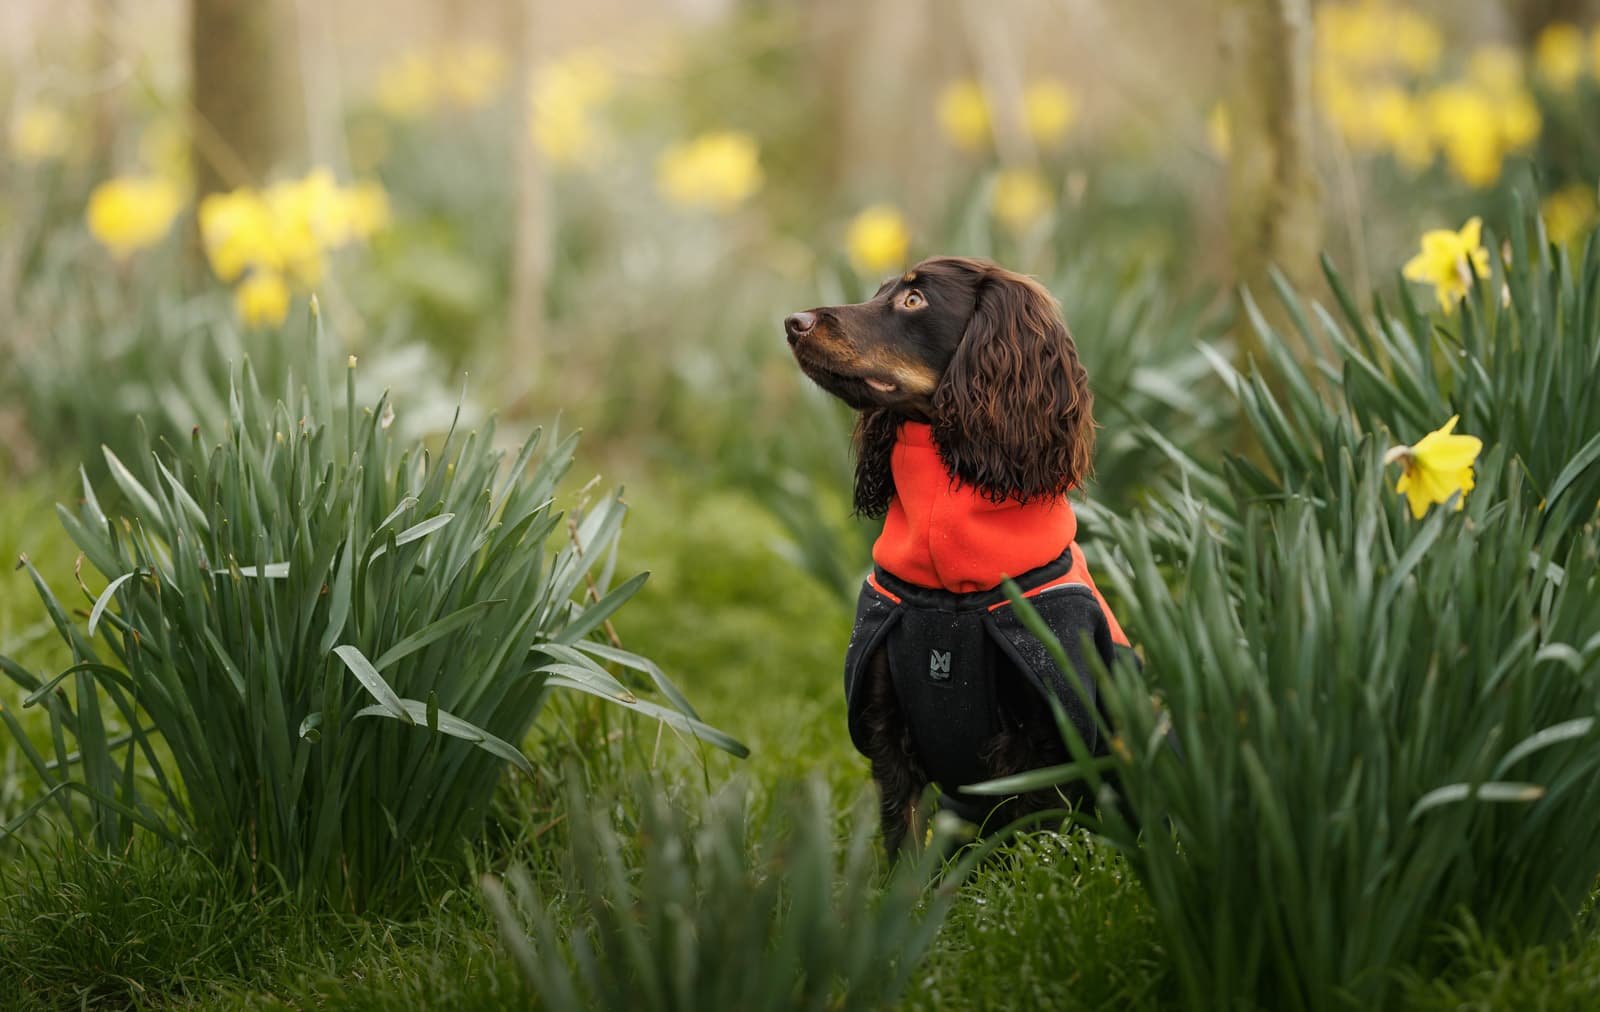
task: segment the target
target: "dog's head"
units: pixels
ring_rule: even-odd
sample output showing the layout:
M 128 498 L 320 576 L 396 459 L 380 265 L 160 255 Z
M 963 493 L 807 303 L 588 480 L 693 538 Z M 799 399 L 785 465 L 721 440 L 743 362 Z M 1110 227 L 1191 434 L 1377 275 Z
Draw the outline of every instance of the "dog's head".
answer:
M 903 420 L 928 421 L 948 472 L 993 502 L 1060 496 L 1088 475 L 1093 451 L 1092 401 L 1085 374 L 1055 300 L 1039 283 L 979 258 L 933 258 L 886 282 L 868 302 L 796 312 L 784 321 L 788 340 L 799 365 L 814 381 L 858 411 L 855 505 L 862 514 L 881 515 L 894 492 L 889 460 L 897 428 Z

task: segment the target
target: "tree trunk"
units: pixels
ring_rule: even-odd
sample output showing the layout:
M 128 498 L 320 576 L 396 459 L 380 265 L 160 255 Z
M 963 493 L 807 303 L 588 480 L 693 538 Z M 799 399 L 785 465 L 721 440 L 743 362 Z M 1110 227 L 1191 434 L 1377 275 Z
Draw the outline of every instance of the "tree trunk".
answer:
M 529 377 L 535 375 L 547 351 L 545 310 L 551 258 L 549 173 L 543 155 L 535 145 L 528 125 L 529 87 L 535 69 L 546 52 L 540 41 L 539 0 L 510 0 L 514 67 L 512 94 L 516 198 L 514 245 L 512 263 L 509 330 L 510 360 L 514 367 L 505 370 L 502 402 L 514 406 L 528 393 Z
M 296 45 L 294 0 L 190 0 L 191 89 L 193 106 L 192 143 L 197 197 L 242 185 L 265 183 L 272 171 L 301 157 L 305 142 L 304 102 Z
M 1248 291 L 1275 326 L 1284 320 L 1268 276 L 1274 265 L 1298 288 L 1315 284 L 1322 235 L 1318 180 L 1313 155 L 1314 121 L 1311 84 L 1311 0 L 1223 0 L 1222 38 L 1228 112 L 1232 139 L 1228 178 L 1228 215 L 1234 280 L 1240 291 Z M 1235 327 L 1238 358 L 1242 369 L 1251 358 L 1261 364 L 1261 340 L 1242 312 Z
M 927 102 L 927 90 L 918 86 L 919 57 L 926 59 L 926 19 L 919 17 L 919 0 L 834 0 L 816 7 L 815 23 L 828 38 L 824 43 L 810 42 L 807 57 L 818 61 L 830 111 L 838 125 L 839 144 L 832 145 L 831 184 L 836 192 L 849 192 L 851 185 L 865 183 L 865 194 L 902 194 L 927 172 L 918 173 L 920 119 L 905 112 Z
M 90 45 L 90 78 L 93 83 L 89 120 L 91 140 L 90 157 L 90 176 L 97 180 L 110 178 L 117 167 L 119 132 L 118 106 L 125 90 L 116 79 L 118 74 L 117 19 L 116 0 L 95 0 L 90 11 L 92 30 Z

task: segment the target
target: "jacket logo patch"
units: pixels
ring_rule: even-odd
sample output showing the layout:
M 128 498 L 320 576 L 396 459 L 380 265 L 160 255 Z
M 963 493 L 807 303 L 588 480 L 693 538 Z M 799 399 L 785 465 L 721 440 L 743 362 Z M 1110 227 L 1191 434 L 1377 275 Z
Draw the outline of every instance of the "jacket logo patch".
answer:
M 937 680 L 944 680 L 949 678 L 951 673 L 951 651 L 940 651 L 935 649 L 930 651 L 929 674 L 930 678 Z

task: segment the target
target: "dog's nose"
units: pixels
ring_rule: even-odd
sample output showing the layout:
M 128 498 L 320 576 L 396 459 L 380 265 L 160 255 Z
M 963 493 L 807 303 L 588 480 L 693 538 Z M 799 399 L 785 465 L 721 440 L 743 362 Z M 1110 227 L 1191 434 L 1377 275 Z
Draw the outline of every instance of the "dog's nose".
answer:
M 811 312 L 798 312 L 787 317 L 784 322 L 788 342 L 792 345 L 802 337 L 812 330 L 816 322 L 816 315 Z

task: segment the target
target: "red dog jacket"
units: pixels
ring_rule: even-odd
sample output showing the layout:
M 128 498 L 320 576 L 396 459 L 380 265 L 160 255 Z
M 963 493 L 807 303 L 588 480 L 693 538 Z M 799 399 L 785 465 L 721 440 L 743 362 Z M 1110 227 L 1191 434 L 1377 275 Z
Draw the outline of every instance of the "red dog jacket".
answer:
M 852 741 L 864 752 L 866 730 L 861 724 L 867 661 L 879 648 L 887 651 L 891 676 L 923 769 L 947 793 L 965 802 L 958 788 L 987 778 L 981 754 L 999 729 L 994 677 L 997 666 L 1008 661 L 1043 695 L 1059 702 L 1093 752 L 1103 751 L 1093 713 L 1098 692 L 1082 649 L 1087 641 L 1108 668 L 1129 642 L 1094 583 L 1075 541 L 1076 519 L 1066 498 L 1021 503 L 989 501 L 947 473 L 926 423 L 903 423 L 890 459 L 896 490 L 873 554 L 876 567 L 864 584 L 846 662 L 845 685 Z M 1063 674 L 1042 644 L 1022 624 L 999 584 L 1010 575 L 1061 643 L 1075 671 Z

